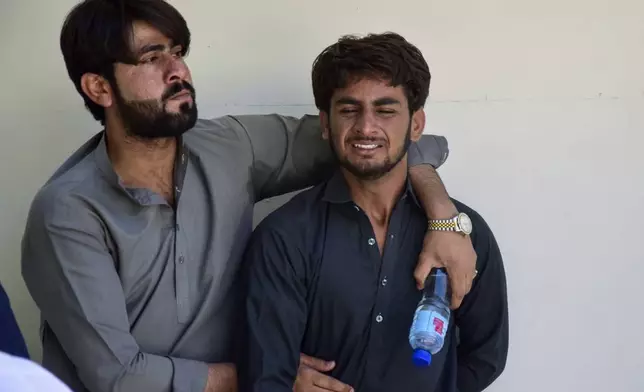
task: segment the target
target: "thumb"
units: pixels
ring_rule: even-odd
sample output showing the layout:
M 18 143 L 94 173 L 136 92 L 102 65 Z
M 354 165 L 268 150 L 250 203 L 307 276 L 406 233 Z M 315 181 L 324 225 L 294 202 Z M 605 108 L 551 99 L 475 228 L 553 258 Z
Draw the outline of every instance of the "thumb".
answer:
M 418 289 L 421 290 L 424 288 L 426 279 L 429 274 L 433 268 L 442 267 L 437 258 L 431 254 L 427 252 L 420 252 L 418 263 L 414 271 L 414 277 Z
M 335 367 L 335 361 L 327 361 L 317 358 L 309 356 L 304 354 L 300 354 L 300 365 L 305 365 L 319 372 L 327 372 L 331 370 Z

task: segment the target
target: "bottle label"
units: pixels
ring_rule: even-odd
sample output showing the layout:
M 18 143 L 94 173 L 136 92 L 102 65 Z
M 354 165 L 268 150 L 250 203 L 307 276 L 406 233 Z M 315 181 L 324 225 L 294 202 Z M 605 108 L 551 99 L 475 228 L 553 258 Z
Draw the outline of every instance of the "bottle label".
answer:
M 439 335 L 444 339 L 448 329 L 448 320 L 441 315 L 437 311 L 422 310 L 417 313 L 414 327 L 416 330 L 420 330 L 433 331 Z

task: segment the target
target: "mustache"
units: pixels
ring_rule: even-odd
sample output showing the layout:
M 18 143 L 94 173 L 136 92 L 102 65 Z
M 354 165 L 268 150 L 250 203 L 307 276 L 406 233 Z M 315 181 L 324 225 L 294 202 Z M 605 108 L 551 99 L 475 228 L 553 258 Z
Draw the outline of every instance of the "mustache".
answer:
M 163 94 L 161 98 L 162 101 L 167 101 L 171 97 L 176 94 L 180 93 L 185 90 L 189 91 L 194 100 L 195 94 L 195 90 L 193 86 L 189 82 L 185 81 L 181 81 L 173 84 L 169 86 Z

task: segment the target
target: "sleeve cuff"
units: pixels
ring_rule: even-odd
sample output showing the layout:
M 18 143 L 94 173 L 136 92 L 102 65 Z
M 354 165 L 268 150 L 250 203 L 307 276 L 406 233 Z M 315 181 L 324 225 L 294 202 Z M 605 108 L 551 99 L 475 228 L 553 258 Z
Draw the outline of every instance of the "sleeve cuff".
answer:
M 423 135 L 418 142 L 412 143 L 409 149 L 408 162 L 408 166 L 414 166 L 422 164 L 428 164 L 438 169 L 447 159 L 449 155 L 448 141 L 444 136 L 430 135 Z
M 170 358 L 173 364 L 174 374 L 172 383 L 173 385 L 173 392 L 204 392 L 207 382 L 208 372 L 208 368 L 207 364 L 202 362 L 191 360 L 176 358 Z

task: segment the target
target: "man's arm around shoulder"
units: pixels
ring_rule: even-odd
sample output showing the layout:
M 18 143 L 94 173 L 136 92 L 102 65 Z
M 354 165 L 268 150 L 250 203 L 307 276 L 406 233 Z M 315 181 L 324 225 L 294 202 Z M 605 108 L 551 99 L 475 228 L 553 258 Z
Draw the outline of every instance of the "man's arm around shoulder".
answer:
M 257 200 L 287 193 L 314 185 L 328 178 L 337 168 L 337 161 L 333 154 L 328 141 L 322 138 L 320 119 L 318 115 L 306 115 L 300 118 L 272 114 L 270 115 L 251 115 L 231 116 L 238 125 L 238 130 L 248 138 L 253 158 L 253 183 Z M 443 136 L 423 135 L 419 141 L 411 145 L 409 152 L 410 166 L 425 164 L 437 168 L 444 163 L 448 156 L 447 140 Z

